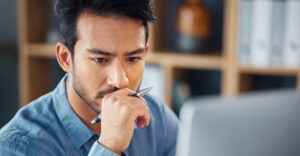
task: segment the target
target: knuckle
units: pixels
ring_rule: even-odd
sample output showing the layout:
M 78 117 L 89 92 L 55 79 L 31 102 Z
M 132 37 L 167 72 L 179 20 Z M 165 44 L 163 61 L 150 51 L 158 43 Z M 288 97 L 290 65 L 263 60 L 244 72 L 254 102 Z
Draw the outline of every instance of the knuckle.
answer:
M 145 107 L 145 111 L 148 112 L 149 112 L 149 108 L 147 107 Z
M 125 105 L 122 105 L 120 108 L 121 112 L 124 114 L 130 114 L 130 112 L 132 112 L 131 108 Z
M 118 100 L 117 96 L 112 96 L 110 99 L 111 104 L 112 103 L 116 103 Z
M 101 103 L 102 107 L 106 106 L 107 104 L 108 102 L 109 104 L 109 99 L 105 98 L 103 98 Z
M 123 104 L 122 101 L 116 101 L 115 103 L 116 107 L 121 108 L 125 106 Z
M 145 103 L 142 99 L 138 98 L 137 102 L 138 100 L 138 104 L 143 105 L 145 105 Z

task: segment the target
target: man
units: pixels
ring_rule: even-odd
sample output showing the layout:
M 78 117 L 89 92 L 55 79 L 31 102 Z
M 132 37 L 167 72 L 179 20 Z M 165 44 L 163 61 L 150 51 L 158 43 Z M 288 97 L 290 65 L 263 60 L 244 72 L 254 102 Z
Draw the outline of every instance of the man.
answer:
M 145 99 L 131 96 L 139 89 L 145 65 L 145 59 L 148 49 L 148 23 L 155 20 L 152 4 L 150 0 L 57 0 L 54 7 L 56 16 L 58 17 L 63 41 L 58 43 L 56 47 L 56 54 L 59 65 L 67 74 L 61 81 L 53 92 L 43 96 L 22 108 L 10 122 L 0 130 L 0 155 L 104 155 L 141 155 L 145 156 L 174 155 L 177 137 L 178 121 L 173 112 L 164 104 L 149 96 L 144 95 Z M 93 125 L 89 122 L 101 112 L 101 122 Z

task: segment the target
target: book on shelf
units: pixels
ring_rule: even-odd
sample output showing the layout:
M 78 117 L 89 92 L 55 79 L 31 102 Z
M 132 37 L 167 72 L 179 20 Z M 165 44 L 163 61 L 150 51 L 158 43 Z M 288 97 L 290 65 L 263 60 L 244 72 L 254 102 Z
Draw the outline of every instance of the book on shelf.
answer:
M 300 13 L 300 0 L 286 0 L 286 9 L 285 16 L 286 16 L 285 20 L 285 24 L 284 47 L 284 58 L 283 56 L 284 61 L 284 65 L 288 68 L 299 68 L 300 66 L 300 17 L 299 19 Z
M 285 1 L 283 0 L 273 0 L 272 11 L 272 35 L 271 40 L 272 40 L 271 44 L 270 63 L 271 66 L 275 66 L 279 67 L 283 65 L 283 45 L 284 31 L 285 21 L 284 23 L 285 15 Z
M 269 59 L 271 51 L 271 35 L 272 13 L 272 0 L 253 0 L 252 18 L 251 23 L 251 29 L 252 35 L 251 40 L 250 61 L 251 65 L 255 66 L 256 67 L 265 67 L 269 66 Z
M 300 11 L 300 0 L 240 0 L 239 26 L 238 55 L 238 60 L 241 65 L 249 65 L 255 67 L 277 67 L 296 68 L 300 68 L 300 17 L 299 19 Z
M 241 65 L 245 65 L 249 64 L 250 58 L 250 52 L 251 34 L 251 19 L 250 21 L 252 14 L 252 0 L 242 0 L 240 4 L 240 9 L 239 7 L 240 12 L 239 17 L 239 26 L 240 24 L 239 31 L 238 50 L 238 58 L 239 62 Z

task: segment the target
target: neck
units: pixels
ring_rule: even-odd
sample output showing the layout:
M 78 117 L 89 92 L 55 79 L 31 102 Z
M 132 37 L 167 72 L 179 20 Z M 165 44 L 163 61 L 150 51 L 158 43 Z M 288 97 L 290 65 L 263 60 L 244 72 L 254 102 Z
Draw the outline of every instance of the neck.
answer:
M 73 86 L 72 84 L 72 80 L 71 75 L 69 75 L 66 81 L 66 89 L 68 100 L 72 108 L 77 115 L 85 124 L 87 126 L 93 131 L 97 133 L 98 134 L 100 134 L 101 130 L 101 124 L 99 123 L 97 123 L 93 125 L 89 122 L 94 119 L 93 118 L 97 116 L 98 114 L 93 111 L 78 95 L 75 91 Z

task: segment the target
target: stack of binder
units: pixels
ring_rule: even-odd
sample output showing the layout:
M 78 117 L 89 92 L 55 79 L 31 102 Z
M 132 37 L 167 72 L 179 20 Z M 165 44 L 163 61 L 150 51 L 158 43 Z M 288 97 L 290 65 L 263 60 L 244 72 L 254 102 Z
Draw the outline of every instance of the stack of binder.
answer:
M 273 67 L 300 68 L 300 0 L 241 0 L 240 6 L 239 23 L 239 31 L 238 58 L 241 65 L 248 65 L 260 68 Z

